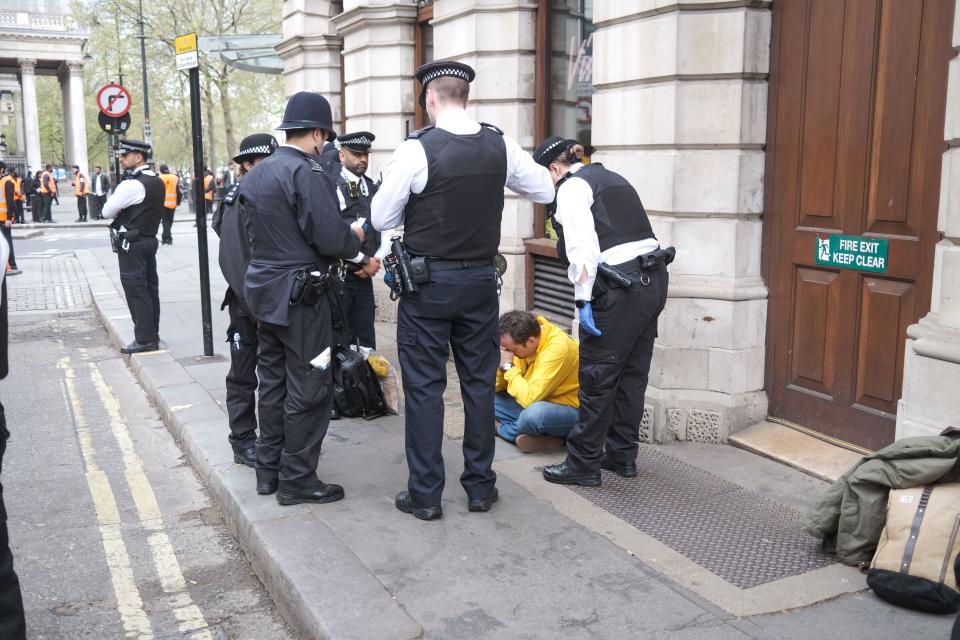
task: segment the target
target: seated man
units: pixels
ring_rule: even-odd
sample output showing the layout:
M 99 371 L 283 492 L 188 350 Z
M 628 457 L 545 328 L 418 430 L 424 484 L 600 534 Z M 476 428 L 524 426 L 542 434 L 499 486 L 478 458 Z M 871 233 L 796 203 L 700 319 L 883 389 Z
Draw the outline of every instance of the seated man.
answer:
M 496 381 L 495 411 L 498 435 L 528 453 L 563 447 L 566 435 L 578 420 L 579 398 L 579 344 L 543 317 L 523 311 L 511 311 L 502 315 L 499 321 L 501 362 Z

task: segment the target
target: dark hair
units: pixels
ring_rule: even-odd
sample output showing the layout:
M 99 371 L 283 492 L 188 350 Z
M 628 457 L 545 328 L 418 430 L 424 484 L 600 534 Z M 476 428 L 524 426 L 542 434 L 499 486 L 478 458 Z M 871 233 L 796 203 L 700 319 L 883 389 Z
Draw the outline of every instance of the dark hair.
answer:
M 72 165 L 72 168 L 77 170 L 78 172 L 80 169 L 79 165 Z
M 102 167 L 98 165 L 97 165 L 93 168 L 97 169 L 101 169 L 102 171 Z
M 162 173 L 169 173 L 169 167 L 165 164 L 161 164 L 159 167 L 159 171 Z
M 524 311 L 509 311 L 500 317 L 498 325 L 499 336 L 509 335 L 514 342 L 518 344 L 523 344 L 532 337 L 539 337 L 541 333 L 541 327 L 536 317 L 531 313 Z
M 560 164 L 571 165 L 580 162 L 585 152 L 584 146 L 578 142 L 573 140 L 568 140 L 567 142 L 568 146 L 552 161 Z
M 462 105 L 466 105 L 469 95 L 470 84 L 464 80 L 451 76 L 442 76 L 428 83 L 428 88 L 432 89 L 440 101 L 446 103 L 450 102 Z

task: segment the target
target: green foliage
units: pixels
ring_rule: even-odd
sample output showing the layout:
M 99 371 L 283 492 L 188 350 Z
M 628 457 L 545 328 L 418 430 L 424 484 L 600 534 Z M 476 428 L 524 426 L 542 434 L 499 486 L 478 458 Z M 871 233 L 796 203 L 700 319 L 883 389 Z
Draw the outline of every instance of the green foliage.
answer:
M 184 169 L 192 168 L 190 112 L 187 72 L 176 72 L 173 45 L 175 36 L 195 31 L 199 36 L 256 33 L 280 33 L 280 0 L 149 0 L 143 3 L 144 29 L 154 158 L 157 162 Z M 89 0 L 73 2 L 72 10 L 79 27 L 90 33 L 87 51 L 94 58 L 85 65 L 84 79 L 89 158 L 91 165 L 107 166 L 107 140 L 97 123 L 96 91 L 107 82 L 122 80 L 132 94 L 131 125 L 127 136 L 138 139 L 143 137 L 143 93 L 138 20 L 139 0 Z M 235 152 L 239 140 L 250 133 L 271 130 L 279 121 L 284 106 L 282 77 L 241 71 L 228 67 L 218 58 L 200 54 L 200 62 L 204 145 L 208 164 L 224 165 Z M 59 88 L 53 80 L 54 91 L 37 96 L 41 105 L 40 124 L 44 158 L 62 157 L 63 137 Z

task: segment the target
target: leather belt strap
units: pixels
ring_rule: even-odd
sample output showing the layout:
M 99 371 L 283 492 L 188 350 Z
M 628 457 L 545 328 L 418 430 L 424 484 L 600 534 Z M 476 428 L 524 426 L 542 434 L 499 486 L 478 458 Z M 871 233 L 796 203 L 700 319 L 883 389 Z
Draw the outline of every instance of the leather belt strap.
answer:
M 457 260 L 437 259 L 429 258 L 428 262 L 430 270 L 435 271 L 470 268 L 474 267 L 493 266 L 493 259 Z
M 933 488 L 930 484 L 924 487 L 911 528 L 909 537 L 907 541 L 902 561 L 900 573 L 908 574 L 914 552 L 919 531 Z

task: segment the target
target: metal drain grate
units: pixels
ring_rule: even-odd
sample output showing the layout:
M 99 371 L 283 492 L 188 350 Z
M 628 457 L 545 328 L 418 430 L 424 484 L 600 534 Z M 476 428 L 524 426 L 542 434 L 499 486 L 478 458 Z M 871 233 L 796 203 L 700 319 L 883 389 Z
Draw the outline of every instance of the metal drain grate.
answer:
M 834 559 L 822 552 L 819 541 L 807 534 L 800 525 L 800 514 L 795 510 L 683 462 L 652 448 L 641 446 L 638 456 L 639 477 L 628 480 L 608 471 L 603 471 L 603 486 L 596 488 L 570 486 L 572 490 L 732 584 L 744 589 L 834 564 Z

